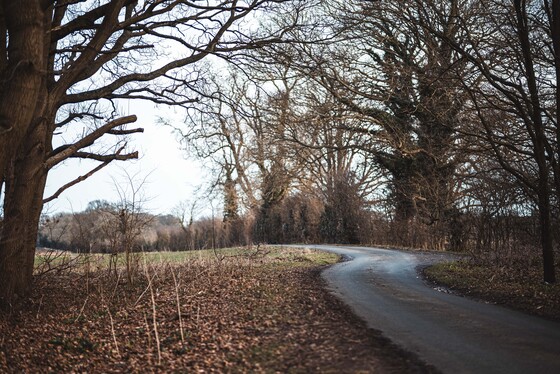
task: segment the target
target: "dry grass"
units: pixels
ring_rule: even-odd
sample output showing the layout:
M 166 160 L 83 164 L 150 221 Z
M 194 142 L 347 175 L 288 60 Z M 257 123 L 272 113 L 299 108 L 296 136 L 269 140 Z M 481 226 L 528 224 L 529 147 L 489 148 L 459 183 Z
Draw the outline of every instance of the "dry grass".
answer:
M 340 303 L 325 291 L 319 273 L 322 266 L 336 261 L 338 257 L 329 254 L 291 249 L 272 251 L 255 256 L 250 253 L 217 258 L 212 256 L 193 258 L 183 262 L 145 261 L 133 284 L 127 284 L 121 272 L 110 275 L 101 268 L 87 272 L 82 268 L 60 274 L 49 273 L 39 279 L 34 295 L 29 302 L 0 317 L 0 372 L 320 372 L 424 372 L 429 371 L 422 363 L 392 345 L 373 331 L 369 330 Z
M 466 261 L 459 262 L 443 263 L 432 266 L 424 270 L 424 274 L 430 281 L 447 287 L 461 294 L 477 298 L 523 311 L 532 314 L 555 320 L 560 320 L 560 284 L 549 285 L 542 282 L 542 270 L 538 263 L 528 266 L 521 267 L 492 265 L 487 263 L 483 264 Z

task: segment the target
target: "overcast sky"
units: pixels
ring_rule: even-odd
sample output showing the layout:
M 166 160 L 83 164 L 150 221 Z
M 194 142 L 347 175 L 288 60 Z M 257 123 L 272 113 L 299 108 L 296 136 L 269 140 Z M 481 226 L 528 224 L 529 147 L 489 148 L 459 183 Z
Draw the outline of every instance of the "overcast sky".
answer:
M 151 103 L 131 102 L 126 111 L 139 117 L 135 125 L 144 128 L 144 133 L 132 135 L 130 143 L 133 148 L 139 151 L 141 159 L 132 161 L 115 161 L 85 181 L 67 190 L 57 199 L 45 206 L 44 213 L 77 212 L 84 210 L 90 201 L 97 200 L 118 201 L 119 197 L 114 182 L 126 183 L 126 173 L 137 176 L 140 181 L 147 177 L 146 182 L 143 186 L 143 194 L 149 199 L 145 206 L 146 210 L 155 214 L 169 214 L 180 202 L 193 199 L 193 192 L 203 179 L 203 172 L 196 160 L 187 160 L 185 154 L 170 127 L 158 124 L 158 117 L 173 119 L 178 124 L 181 115 L 171 108 L 161 107 L 157 110 Z M 74 160 L 49 172 L 45 197 L 50 196 L 62 185 L 94 168 L 98 163 Z

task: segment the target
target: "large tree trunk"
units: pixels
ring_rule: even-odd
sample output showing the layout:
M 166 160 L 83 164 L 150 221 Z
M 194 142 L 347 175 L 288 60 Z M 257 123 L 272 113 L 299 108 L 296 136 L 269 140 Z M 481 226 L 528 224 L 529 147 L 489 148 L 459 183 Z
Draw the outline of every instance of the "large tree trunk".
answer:
M 31 289 L 36 242 L 39 220 L 43 205 L 42 202 L 47 173 L 44 166 L 46 131 L 46 124 L 44 120 L 37 125 L 33 127 L 22 146 L 23 150 L 19 152 L 22 156 L 17 158 L 13 163 L 6 178 L 6 189 L 4 203 L 4 216 L 0 246 L 0 303 L 9 304 L 18 297 L 26 296 Z
M 416 187 L 412 180 L 410 173 L 399 170 L 392 172 L 393 177 L 392 184 L 395 212 L 395 220 L 392 229 L 393 239 L 393 244 L 406 247 L 413 245 L 415 228 L 415 220 L 417 213 L 416 205 L 414 199 L 417 194 Z
M 0 304 L 9 305 L 15 297 L 27 294 L 31 286 L 35 248 L 39 218 L 42 208 L 42 196 L 46 179 L 46 172 L 43 165 L 45 154 L 46 130 L 44 116 L 47 96 L 46 87 L 47 54 L 45 42 L 48 18 L 39 0 L 23 0 L 21 1 L 1 1 L 0 5 L 4 14 L 4 20 L 9 36 L 9 44 L 7 50 L 4 44 L 0 48 L 4 49 L 1 76 L 3 83 L 0 89 L 0 179 L 4 184 L 4 215 L 0 233 Z
M 5 173 L 13 159 L 14 153 L 20 145 L 33 121 L 35 110 L 41 90 L 41 81 L 46 69 L 46 58 L 45 47 L 43 43 L 46 31 L 44 13 L 39 0 L 4 1 L 0 2 L 4 15 L 3 21 L 9 34 L 9 46 L 1 45 L 3 61 L 0 62 L 0 79 L 2 83 L 0 90 L 0 176 Z

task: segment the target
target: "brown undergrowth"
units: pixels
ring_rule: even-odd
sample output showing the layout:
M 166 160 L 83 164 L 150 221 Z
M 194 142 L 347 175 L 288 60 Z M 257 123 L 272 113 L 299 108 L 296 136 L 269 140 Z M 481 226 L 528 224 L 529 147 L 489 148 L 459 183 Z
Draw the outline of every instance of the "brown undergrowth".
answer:
M 479 263 L 472 261 L 463 260 L 455 262 L 442 263 L 423 269 L 424 276 L 433 283 L 444 286 L 459 294 L 472 297 L 496 304 L 505 306 L 531 314 L 554 320 L 560 320 L 560 284 L 544 284 L 542 280 L 542 269 L 537 262 L 528 266 L 499 266 L 486 263 Z
M 50 273 L 38 279 L 32 299 L 0 317 L 0 372 L 237 372 L 424 372 L 431 371 L 414 357 L 396 348 L 353 316 L 346 307 L 325 291 L 320 275 L 321 263 L 332 262 L 332 257 L 293 250 L 282 250 L 259 257 L 235 256 L 212 259 L 192 258 L 180 263 L 144 264 L 142 272 L 137 275 L 133 284 L 126 284 L 122 273 L 108 275 L 107 270 L 99 269 L 88 272 L 77 270 L 55 275 Z

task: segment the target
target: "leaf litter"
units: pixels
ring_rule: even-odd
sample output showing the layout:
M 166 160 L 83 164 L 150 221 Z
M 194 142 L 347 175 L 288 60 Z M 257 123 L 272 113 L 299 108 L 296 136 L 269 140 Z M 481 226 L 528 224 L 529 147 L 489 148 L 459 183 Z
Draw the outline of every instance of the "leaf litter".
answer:
M 276 252 L 256 259 L 245 256 L 233 256 L 217 261 L 206 259 L 189 259 L 182 263 L 144 264 L 144 269 L 135 275 L 133 284 L 126 283 L 127 276 L 110 274 L 105 268 L 87 272 L 77 269 L 60 274 L 49 274 L 37 279 L 32 297 L 27 301 L 0 315 L 0 372 L 12 373 L 91 372 L 117 373 L 122 372 L 349 372 L 432 372 L 436 371 L 393 344 L 352 314 L 350 310 L 327 291 L 319 273 L 326 265 L 318 265 L 313 253 L 296 254 L 284 249 L 283 256 Z

